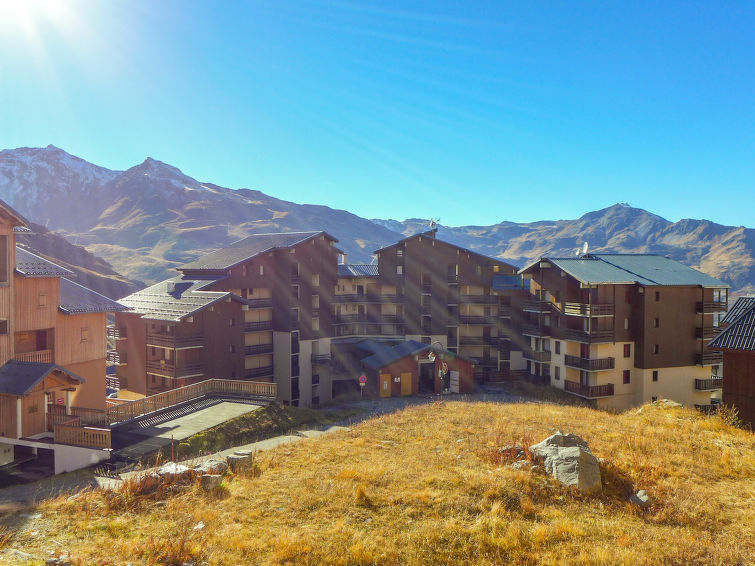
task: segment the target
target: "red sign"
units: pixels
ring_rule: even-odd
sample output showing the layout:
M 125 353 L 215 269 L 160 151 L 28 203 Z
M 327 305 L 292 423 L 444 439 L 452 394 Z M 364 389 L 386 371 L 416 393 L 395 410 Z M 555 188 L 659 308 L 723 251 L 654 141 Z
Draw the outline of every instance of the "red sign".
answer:
M 367 379 L 366 375 L 362 374 L 364 375 L 360 375 L 359 380 L 360 384 L 365 384 L 367 381 Z
M 64 399 L 62 398 L 58 398 L 56 402 L 59 405 L 63 405 L 64 403 Z

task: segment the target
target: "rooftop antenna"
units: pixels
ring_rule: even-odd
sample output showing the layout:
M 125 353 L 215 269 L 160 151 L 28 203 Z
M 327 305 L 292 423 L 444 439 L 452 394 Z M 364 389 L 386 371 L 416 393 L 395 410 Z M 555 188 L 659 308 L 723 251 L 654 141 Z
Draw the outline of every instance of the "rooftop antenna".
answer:
M 440 222 L 440 218 L 435 218 L 435 219 L 431 217 L 429 220 L 429 226 L 431 230 L 436 227 L 436 225 Z

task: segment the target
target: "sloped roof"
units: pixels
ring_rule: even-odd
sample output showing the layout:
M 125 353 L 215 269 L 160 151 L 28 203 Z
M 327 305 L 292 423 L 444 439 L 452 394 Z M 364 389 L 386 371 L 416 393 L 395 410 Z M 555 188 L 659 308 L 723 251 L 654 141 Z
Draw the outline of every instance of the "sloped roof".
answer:
M 62 367 L 55 364 L 34 362 L 29 362 L 10 360 L 0 368 L 0 394 L 4 394 L 22 396 L 27 394 L 33 390 L 36 385 L 53 372 L 60 371 L 78 383 L 85 383 L 84 379 Z
M 209 291 L 201 290 L 222 279 L 214 278 L 200 279 L 177 276 L 149 287 L 123 298 L 119 302 L 128 307 L 137 314 L 142 314 L 141 318 L 177 322 L 216 303 L 229 297 L 244 303 L 249 302 L 231 292 Z
M 310 232 L 300 232 L 257 234 L 251 235 L 230 245 L 207 254 L 194 261 L 185 264 L 179 267 L 179 271 L 192 270 L 222 270 L 227 269 L 263 253 L 280 248 L 290 248 L 317 236 L 322 235 L 335 242 L 339 241 L 323 231 L 312 231 Z
M 378 277 L 378 264 L 338 264 L 338 277 Z
M 120 312 L 129 310 L 128 307 L 122 304 L 70 280 L 61 277 L 60 282 L 60 310 L 67 314 L 74 314 L 106 312 Z
M 542 261 L 548 261 L 581 282 L 587 284 L 631 284 L 636 283 L 646 286 L 695 286 L 729 288 L 727 284 L 710 276 L 664 256 L 649 254 L 588 254 L 583 256 L 570 258 L 556 258 L 544 257 L 523 268 L 519 273 L 525 273 Z
M 378 369 L 386 366 L 407 356 L 414 355 L 430 349 L 431 345 L 412 340 L 408 340 L 393 347 L 381 350 L 374 354 L 363 359 L 361 363 L 373 369 Z
M 746 296 L 744 297 L 739 297 L 735 303 L 729 309 L 725 317 L 721 320 L 721 324 L 730 324 L 746 311 L 755 306 L 755 296 Z
M 6 217 L 14 227 L 19 226 L 28 227 L 29 222 L 20 214 L 15 210 L 7 203 L 0 199 L 0 216 Z
M 25 249 L 17 245 L 16 248 L 16 264 L 15 271 L 25 277 L 59 277 L 73 274 L 73 272 Z
M 748 308 L 742 311 L 737 318 L 728 325 L 721 333 L 708 343 L 707 347 L 712 349 L 723 350 L 732 350 L 755 351 L 755 304 L 751 304 Z

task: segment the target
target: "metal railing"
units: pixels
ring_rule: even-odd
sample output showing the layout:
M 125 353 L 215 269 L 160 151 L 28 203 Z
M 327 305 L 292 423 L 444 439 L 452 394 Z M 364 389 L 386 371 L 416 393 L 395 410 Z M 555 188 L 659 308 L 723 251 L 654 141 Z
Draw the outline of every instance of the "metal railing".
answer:
M 586 385 L 582 385 L 581 383 L 565 380 L 564 383 L 564 391 L 586 398 L 596 398 L 614 396 L 614 386 L 612 383 L 601 385 L 596 385 L 592 386 Z
M 268 344 L 247 345 L 244 347 L 244 351 L 245 355 L 251 355 L 268 354 L 273 353 L 273 343 L 266 343 Z
M 120 352 L 116 350 L 109 350 L 106 355 L 106 362 L 117 365 L 127 365 L 127 356 L 125 352 Z
M 14 360 L 27 362 L 50 363 L 54 363 L 53 349 L 46 349 L 44 350 L 40 350 L 22 353 L 18 353 L 14 355 Z
M 201 334 L 187 335 L 173 335 L 158 333 L 150 333 L 148 332 L 146 336 L 146 346 L 152 346 L 169 347 L 174 348 L 203 346 L 204 342 L 204 338 Z
M 273 298 L 258 298 L 256 299 L 246 299 L 249 304 L 250 308 L 271 308 L 273 305 Z
M 615 360 L 613 357 L 601 358 L 585 358 L 569 355 L 565 355 L 565 365 L 571 367 L 577 368 L 588 371 L 600 371 L 614 369 L 615 365 Z
M 273 326 L 272 319 L 267 321 L 250 321 L 244 323 L 244 332 L 250 332 L 272 330 Z
M 175 364 L 175 362 L 166 360 L 148 360 L 146 363 L 146 372 L 173 378 L 178 378 L 197 375 L 202 375 L 204 368 L 203 363 L 200 362 Z
M 723 381 L 723 377 L 712 377 L 707 379 L 695 379 L 695 390 L 700 391 L 711 391 L 723 388 L 722 387 Z
M 272 365 L 271 365 L 254 368 L 245 369 L 244 376 L 247 379 L 255 379 L 273 377 L 274 373 L 274 369 Z

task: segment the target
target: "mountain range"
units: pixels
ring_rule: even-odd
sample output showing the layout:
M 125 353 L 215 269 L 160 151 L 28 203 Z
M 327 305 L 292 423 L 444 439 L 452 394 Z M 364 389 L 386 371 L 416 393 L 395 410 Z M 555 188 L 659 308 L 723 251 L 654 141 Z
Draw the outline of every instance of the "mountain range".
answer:
M 19 148 L 0 151 L 0 197 L 24 215 L 107 261 L 129 286 L 155 282 L 170 276 L 176 266 L 252 233 L 324 229 L 336 237 L 351 262 L 370 262 L 374 250 L 428 228 L 428 220 L 366 219 L 343 210 L 282 200 L 251 189 L 231 189 L 195 180 L 174 167 L 151 158 L 124 171 L 114 171 L 92 164 L 51 145 L 45 148 Z M 590 212 L 577 219 L 521 223 L 506 221 L 490 226 L 439 227 L 438 237 L 480 253 L 494 256 L 519 266 L 543 255 L 571 256 L 587 242 L 591 252 L 662 253 L 728 282 L 736 294 L 755 291 L 755 229 L 726 226 L 703 220 L 669 221 L 647 211 L 620 203 L 602 210 Z M 47 253 L 55 256 L 54 246 L 48 246 Z

